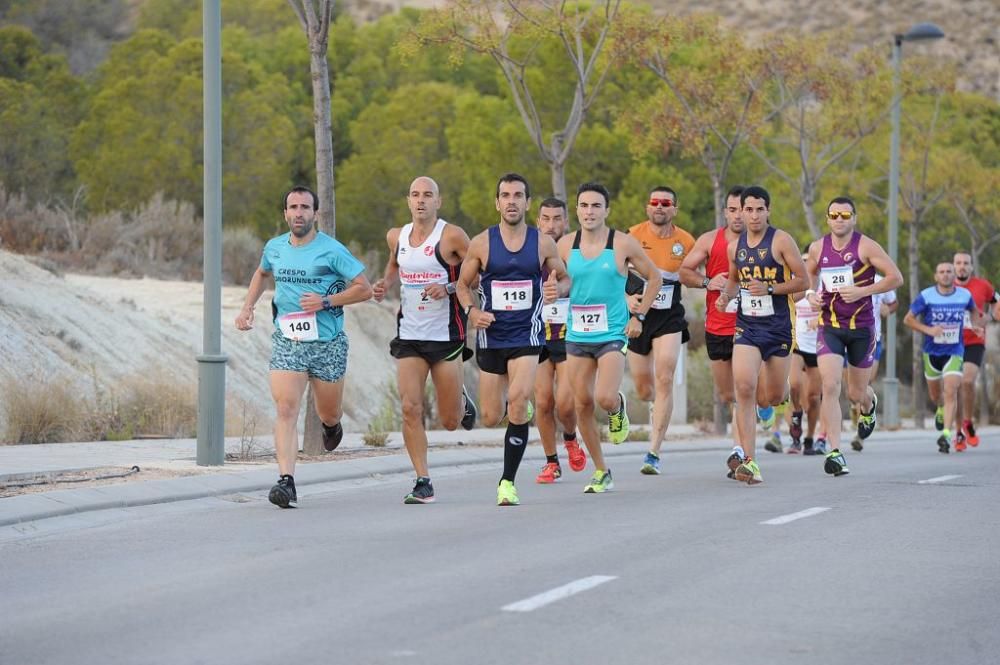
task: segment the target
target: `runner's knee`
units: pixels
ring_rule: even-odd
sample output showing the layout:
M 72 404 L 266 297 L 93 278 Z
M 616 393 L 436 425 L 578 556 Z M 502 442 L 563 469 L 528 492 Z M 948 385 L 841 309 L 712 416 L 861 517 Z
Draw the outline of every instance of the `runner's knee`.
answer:
M 403 397 L 401 407 L 404 423 L 413 424 L 422 423 L 423 419 L 423 402 L 413 399 Z

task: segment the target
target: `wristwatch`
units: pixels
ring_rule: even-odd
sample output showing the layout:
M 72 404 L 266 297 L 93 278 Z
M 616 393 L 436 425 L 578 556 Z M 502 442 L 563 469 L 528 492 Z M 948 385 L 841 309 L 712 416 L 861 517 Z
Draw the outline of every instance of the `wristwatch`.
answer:
M 774 285 L 770 283 L 767 287 L 767 294 L 769 295 L 773 295 L 774 293 Z
M 638 313 L 633 313 L 632 316 L 636 318 L 642 323 L 644 322 L 646 317 L 644 314 Z
M 464 308 L 464 311 L 467 318 L 470 312 L 475 306 L 476 305 L 469 305 Z
M 707 277 L 704 277 L 701 284 L 702 288 L 707 289 L 707 288 L 710 283 L 710 279 L 706 276 Z

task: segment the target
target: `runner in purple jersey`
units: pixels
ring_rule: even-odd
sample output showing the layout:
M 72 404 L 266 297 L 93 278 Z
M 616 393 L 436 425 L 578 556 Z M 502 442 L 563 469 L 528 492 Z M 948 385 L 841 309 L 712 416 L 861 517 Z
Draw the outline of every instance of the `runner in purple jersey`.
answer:
M 813 286 L 806 294 L 811 304 L 820 309 L 817 343 L 817 353 L 822 385 L 821 412 L 831 450 L 827 453 L 824 466 L 827 473 L 838 476 L 849 473 L 845 459 L 839 448 L 843 415 L 840 409 L 842 370 L 845 357 L 848 364 L 848 398 L 860 411 L 857 434 L 860 439 L 866 439 L 875 428 L 877 397 L 869 385 L 876 340 L 876 321 L 871 296 L 902 286 L 902 274 L 879 244 L 856 230 L 857 218 L 855 203 L 849 197 L 837 197 L 829 203 L 827 217 L 831 232 L 810 245 L 806 266 Z M 882 280 L 875 282 L 875 272 L 885 275 Z

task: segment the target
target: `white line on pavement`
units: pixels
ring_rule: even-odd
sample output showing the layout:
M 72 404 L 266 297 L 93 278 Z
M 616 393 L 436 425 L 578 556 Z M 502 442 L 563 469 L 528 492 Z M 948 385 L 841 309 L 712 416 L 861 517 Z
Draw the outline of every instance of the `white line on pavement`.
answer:
M 933 484 L 940 483 L 955 479 L 963 477 L 960 475 L 945 475 L 941 476 L 932 478 L 918 481 L 918 484 Z
M 822 513 L 832 509 L 828 507 L 813 507 L 801 511 L 777 517 L 760 523 L 764 525 L 780 525 Z
M 595 587 L 615 579 L 615 576 L 596 575 L 577 580 L 526 599 L 502 607 L 502 611 L 521 612 L 529 612 L 549 604 Z

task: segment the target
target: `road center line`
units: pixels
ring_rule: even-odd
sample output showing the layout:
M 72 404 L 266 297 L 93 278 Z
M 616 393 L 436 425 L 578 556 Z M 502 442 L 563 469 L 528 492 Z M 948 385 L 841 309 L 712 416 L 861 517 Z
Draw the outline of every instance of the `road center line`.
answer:
M 822 513 L 832 509 L 828 507 L 814 507 L 768 520 L 759 523 L 765 525 L 780 525 Z
M 618 578 L 614 576 L 596 575 L 580 579 L 531 597 L 502 607 L 501 610 L 515 612 L 529 612 L 549 604 L 595 587 Z
M 941 476 L 932 478 L 918 481 L 918 484 L 933 484 L 940 483 L 955 479 L 963 477 L 960 475 L 945 475 Z

